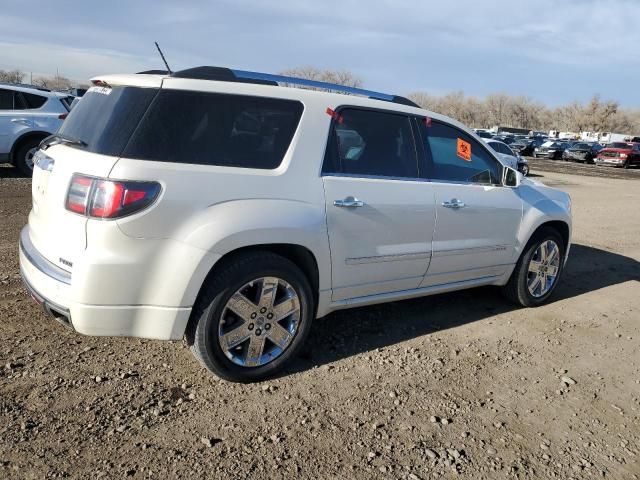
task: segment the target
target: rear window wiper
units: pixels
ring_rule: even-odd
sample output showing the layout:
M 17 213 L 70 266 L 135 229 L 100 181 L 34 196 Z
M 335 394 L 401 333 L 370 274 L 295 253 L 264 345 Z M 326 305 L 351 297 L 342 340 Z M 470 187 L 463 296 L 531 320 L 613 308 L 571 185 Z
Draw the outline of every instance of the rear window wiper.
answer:
M 39 148 L 45 150 L 50 146 L 61 143 L 70 145 L 74 145 L 83 147 L 87 147 L 89 145 L 87 143 L 81 140 L 68 137 L 58 133 L 56 133 L 42 140 L 40 144 Z

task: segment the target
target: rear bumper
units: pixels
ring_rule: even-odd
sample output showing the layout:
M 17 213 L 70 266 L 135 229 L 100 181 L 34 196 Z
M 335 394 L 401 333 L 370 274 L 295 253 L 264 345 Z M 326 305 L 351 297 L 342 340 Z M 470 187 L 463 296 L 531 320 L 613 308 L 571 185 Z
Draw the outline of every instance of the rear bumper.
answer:
M 19 249 L 21 274 L 26 287 L 34 299 L 41 304 L 46 312 L 62 323 L 85 335 L 100 336 L 126 336 L 166 340 L 177 340 L 182 338 L 191 312 L 191 307 L 171 307 L 148 305 L 104 305 L 86 304 L 74 300 L 74 282 L 73 275 L 52 264 L 42 256 L 32 244 L 29 237 L 29 227 L 25 226 L 21 233 Z M 104 287 L 108 288 L 110 279 L 106 279 Z M 95 279 L 90 283 L 100 283 L 100 279 Z

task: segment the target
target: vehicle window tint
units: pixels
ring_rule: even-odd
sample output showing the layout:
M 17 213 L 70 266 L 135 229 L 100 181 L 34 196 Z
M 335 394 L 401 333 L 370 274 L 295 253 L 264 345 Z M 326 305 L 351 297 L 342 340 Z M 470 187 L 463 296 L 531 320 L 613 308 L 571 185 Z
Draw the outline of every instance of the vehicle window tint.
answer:
M 69 145 L 75 148 L 81 148 L 91 152 L 107 155 L 120 155 L 142 117 L 158 90 L 151 88 L 125 87 L 103 88 L 94 87 L 87 92 L 80 103 L 72 110 L 60 128 L 59 133 L 67 137 L 87 143 L 85 147 Z
M 133 135 L 123 154 L 127 157 L 147 160 L 266 169 L 275 169 L 280 165 L 296 131 L 303 109 L 301 102 L 280 99 L 172 90 L 161 90 Z
M 417 161 L 409 118 L 403 115 L 358 109 L 346 108 L 340 111 L 341 122 L 333 122 L 323 172 L 328 173 L 344 173 L 348 174 L 408 178 L 418 178 Z
M 14 107 L 13 102 L 14 102 L 13 97 L 13 91 L 2 89 L 0 89 L 0 110 L 13 110 Z
M 40 95 L 22 92 L 21 95 L 23 100 L 23 104 L 25 109 L 36 109 L 41 107 L 47 101 L 47 97 Z
M 500 184 L 502 169 L 501 165 L 488 151 L 485 147 L 462 131 L 449 125 L 432 120 L 427 127 L 425 122 L 420 122 L 428 163 L 429 170 L 426 175 L 432 179 L 467 183 Z

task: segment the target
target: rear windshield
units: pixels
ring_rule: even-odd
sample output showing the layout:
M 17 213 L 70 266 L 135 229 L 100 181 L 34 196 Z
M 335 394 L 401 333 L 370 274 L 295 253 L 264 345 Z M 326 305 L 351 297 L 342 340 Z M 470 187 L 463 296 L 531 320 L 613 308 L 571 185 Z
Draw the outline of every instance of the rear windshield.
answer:
M 129 158 L 161 161 L 265 169 L 274 169 L 279 166 L 291 142 L 304 108 L 300 102 L 280 99 L 166 89 L 160 91 L 122 155 Z
M 625 149 L 629 149 L 632 148 L 632 145 L 626 143 L 618 142 L 614 142 L 607 145 L 607 148 Z
M 72 139 L 84 142 L 87 147 L 79 147 L 95 153 L 116 156 L 120 155 L 158 90 L 150 88 L 126 87 L 116 87 L 114 88 L 92 88 L 84 95 L 82 100 L 71 111 L 59 130 L 59 134 Z

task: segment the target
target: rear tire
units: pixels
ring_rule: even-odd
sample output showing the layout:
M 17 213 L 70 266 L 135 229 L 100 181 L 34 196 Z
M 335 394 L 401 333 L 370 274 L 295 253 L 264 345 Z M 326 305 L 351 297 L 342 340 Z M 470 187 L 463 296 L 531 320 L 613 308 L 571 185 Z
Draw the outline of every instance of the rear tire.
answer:
M 37 150 L 42 139 L 36 138 L 27 140 L 16 150 L 15 157 L 15 166 L 25 176 L 31 177 L 33 173 L 33 156 Z
M 225 265 L 205 284 L 192 313 L 194 321 L 187 333 L 187 342 L 191 347 L 191 351 L 204 367 L 225 380 L 245 383 L 261 381 L 277 374 L 296 356 L 308 335 L 315 310 L 314 299 L 308 280 L 295 264 L 284 257 L 268 252 L 253 252 L 244 255 Z M 288 322 L 293 318 L 293 323 L 280 323 L 276 306 L 299 305 L 297 310 L 281 321 Z M 273 311 L 264 307 L 263 300 L 271 291 L 275 292 L 271 301 Z M 276 288 L 268 288 L 268 282 L 278 281 Z M 275 343 L 276 335 L 280 335 L 282 348 Z M 259 354 L 255 355 L 254 341 L 258 343 Z M 236 313 L 238 304 L 242 307 L 242 316 Z M 234 337 L 227 337 L 233 331 Z
M 545 303 L 553 293 L 561 277 L 564 266 L 564 259 L 566 248 L 561 237 L 555 229 L 549 228 L 543 228 L 532 237 L 526 246 L 508 282 L 502 289 L 504 296 L 514 303 L 524 307 L 536 307 Z M 552 283 L 547 291 L 540 289 L 539 293 L 532 293 L 530 287 L 535 275 L 530 270 L 544 261 L 537 257 L 542 244 L 550 245 L 555 244 L 558 250 L 556 254 L 558 259 L 557 270 Z M 547 284 L 549 275 L 545 274 L 545 285 Z

